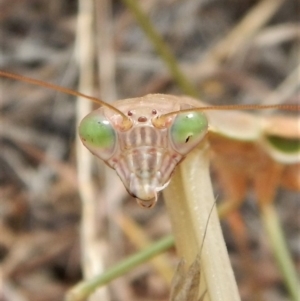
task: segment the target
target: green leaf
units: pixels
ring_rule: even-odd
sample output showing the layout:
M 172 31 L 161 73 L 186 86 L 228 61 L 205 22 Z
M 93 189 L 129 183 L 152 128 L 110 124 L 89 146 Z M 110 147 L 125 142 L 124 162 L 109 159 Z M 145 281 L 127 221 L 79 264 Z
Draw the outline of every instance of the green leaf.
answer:
M 278 150 L 283 152 L 286 153 L 295 153 L 300 151 L 300 140 L 298 139 L 293 139 L 285 138 L 277 136 L 267 136 L 267 139 L 270 144 Z

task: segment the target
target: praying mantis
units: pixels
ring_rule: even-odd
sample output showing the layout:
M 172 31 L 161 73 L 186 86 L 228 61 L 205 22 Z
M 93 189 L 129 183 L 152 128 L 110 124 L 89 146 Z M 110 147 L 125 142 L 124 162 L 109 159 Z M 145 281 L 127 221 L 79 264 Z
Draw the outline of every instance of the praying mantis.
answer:
M 83 96 L 101 104 L 101 108 L 92 112 L 84 118 L 79 127 L 79 134 L 84 145 L 95 155 L 104 161 L 117 172 L 129 193 L 135 197 L 140 205 L 147 208 L 153 207 L 157 200 L 157 193 L 166 188 L 177 165 L 192 152 L 194 157 L 200 157 L 200 165 L 196 164 L 197 159 L 190 159 L 184 168 L 188 174 L 195 171 L 199 178 L 207 177 L 207 160 L 197 154 L 197 146 L 203 144 L 209 128 L 211 132 L 223 136 L 229 136 L 232 140 L 240 138 L 240 134 L 246 142 L 261 139 L 261 147 L 269 151 L 272 147 L 275 149 L 274 158 L 283 163 L 299 163 L 299 150 L 296 135 L 288 142 L 292 145 L 287 149 L 278 147 L 276 143 L 276 126 L 280 130 L 282 125 L 274 123 L 273 119 L 264 118 L 263 122 L 258 122 L 258 118 L 246 114 L 230 115 L 226 116 L 226 111 L 236 108 L 236 106 L 225 106 L 217 107 L 201 105 L 197 100 L 187 97 L 179 97 L 168 95 L 154 94 L 139 98 L 121 100 L 111 105 L 92 97 L 68 89 L 10 73 L 0 71 L 1 76 L 19 80 L 53 89 L 62 92 L 74 95 Z M 186 259 L 190 261 L 196 256 L 195 252 L 203 242 L 199 238 L 196 229 L 196 245 L 192 247 L 192 241 L 182 237 L 188 237 L 186 231 L 194 232 L 196 227 L 202 227 L 196 220 L 201 218 L 200 212 L 208 212 L 202 209 L 207 207 L 207 203 L 211 205 L 212 201 L 208 202 L 208 196 L 201 198 L 199 189 L 191 193 L 192 197 L 192 208 L 184 209 L 185 203 L 181 195 L 182 189 L 175 185 L 166 194 L 166 200 L 171 216 L 179 250 Z M 217 288 L 206 274 L 206 280 L 214 287 L 209 289 L 209 300 L 223 300 L 223 298 L 239 299 L 236 287 L 228 285 L 225 280 L 232 276 L 227 260 L 224 277 L 217 282 L 226 284 Z M 207 242 L 211 260 L 217 262 L 211 254 L 217 243 L 220 250 L 222 238 L 218 224 L 214 224 L 214 231 L 210 231 L 211 243 Z M 258 106 L 248 105 L 237 107 L 241 109 L 271 109 L 276 108 L 295 111 L 300 109 L 298 105 L 274 105 Z M 296 134 L 299 121 L 297 117 L 292 121 L 293 131 Z M 231 127 L 223 128 L 224 120 L 231 116 Z M 217 277 L 215 267 L 209 267 L 212 279 Z M 259 138 L 268 135 L 268 128 L 273 129 L 269 140 Z M 215 253 L 215 257 L 220 256 L 221 264 L 225 265 L 222 253 Z M 204 143 L 200 152 L 207 152 L 207 143 Z M 236 130 L 236 126 L 242 124 L 242 131 Z M 209 183 L 200 181 L 202 185 L 201 190 Z M 191 225 L 187 226 L 189 217 L 193 221 Z M 188 216 L 189 212 L 193 212 L 197 214 Z M 204 111 L 208 111 L 207 118 Z M 209 261 L 207 256 L 205 264 Z M 275 122 L 280 122 L 275 117 Z M 202 290 L 201 296 L 205 296 Z
M 236 112 L 236 116 L 234 112 L 227 113 L 223 111 L 221 112 L 208 111 L 207 114 L 212 116 L 208 118 L 211 120 L 210 125 L 211 129 L 215 129 L 214 132 L 212 131 L 208 134 L 211 144 L 214 153 L 218 152 L 224 156 L 225 160 L 219 162 L 221 166 L 225 166 L 226 170 L 229 166 L 226 166 L 226 158 L 228 159 L 224 145 L 229 146 L 231 145 L 231 141 L 235 145 L 231 149 L 235 147 L 238 150 L 236 156 L 241 156 L 249 146 L 252 142 L 260 148 L 270 151 L 271 155 L 277 160 L 297 160 L 297 153 L 293 152 L 289 152 L 291 156 L 286 156 L 284 152 L 276 150 L 277 149 L 271 146 L 277 145 L 274 141 L 273 137 L 278 137 L 281 128 L 283 127 L 278 125 L 272 118 L 264 117 L 260 118 L 246 115 Z M 155 196 L 150 198 L 139 198 L 143 200 L 139 202 L 147 207 L 151 207 L 155 202 L 156 198 Z M 172 181 L 175 186 L 178 185 L 177 179 L 178 177 L 177 172 L 175 172 L 173 179 L 170 184 L 166 189 L 171 189 L 165 194 L 172 193 Z M 297 122 L 296 118 L 293 122 L 296 126 L 292 127 L 295 131 L 290 131 L 291 140 L 296 140 L 297 132 Z M 183 102 L 188 104 L 188 106 L 199 107 L 199 102 L 196 103 L 195 100 L 185 98 Z M 273 139 L 259 139 L 263 136 L 262 133 L 264 128 L 269 130 L 272 135 L 266 135 Z M 247 126 L 244 124 L 241 126 L 239 122 L 234 122 L 242 115 L 244 120 L 248 119 Z M 174 202 L 173 204 L 167 204 L 168 207 L 172 209 L 177 207 Z M 274 121 L 277 126 L 277 131 L 272 129 L 272 123 L 274 126 Z M 233 179 L 237 180 L 236 174 L 232 174 L 234 175 L 230 175 Z M 245 141 L 245 145 L 239 145 L 239 140 L 245 140 L 241 142 L 241 144 Z M 174 119 L 176 115 L 169 116 L 171 120 L 175 120 Z M 182 163 L 187 164 L 188 156 Z M 193 259 L 187 259 L 188 263 L 192 263 Z M 288 117 L 282 124 L 287 124 Z M 193 179 L 198 179 L 197 174 L 195 174 Z M 190 185 L 199 185 L 199 181 L 195 184 L 190 183 Z M 128 114 L 129 110 L 125 110 L 124 114 Z M 175 170 L 181 169 L 180 164 Z M 287 162 L 291 167 L 293 162 Z M 191 258 L 195 256 L 195 253 L 190 255 Z M 192 165 L 194 164 L 193 161 L 195 158 L 191 159 Z M 203 219 L 206 223 L 207 216 Z M 147 122 L 149 122 L 151 118 L 147 118 Z M 175 193 L 175 195 L 179 196 L 179 192 Z M 180 248 L 184 248 L 184 246 L 177 246 Z M 110 110 L 104 109 L 106 111 L 112 112 Z M 232 139 L 227 139 L 229 135 Z M 260 152 L 256 152 L 256 154 L 260 155 Z M 291 157 L 294 157 L 294 159 L 287 159 Z M 137 195 L 135 191 L 131 193 Z M 181 232 L 177 229 L 176 233 Z M 162 187 L 165 185 L 161 185 L 158 187 Z M 181 197 L 179 198 L 183 199 L 186 197 Z M 220 140 L 222 142 L 219 145 Z M 111 113 L 106 113 L 110 115 Z M 121 119 L 118 117 L 119 121 Z M 237 131 L 240 129 L 242 131 Z M 218 161 L 216 157 L 214 158 Z M 239 185 L 242 187 L 244 185 Z M 175 197 L 170 197 L 173 199 Z M 238 118 L 232 117 L 234 116 Z M 169 124 L 173 124 L 172 122 Z M 180 228 L 180 224 L 178 227 Z M 201 240 L 202 238 L 200 234 Z M 176 97 L 170 96 L 176 98 Z M 252 173 L 253 176 L 253 170 Z

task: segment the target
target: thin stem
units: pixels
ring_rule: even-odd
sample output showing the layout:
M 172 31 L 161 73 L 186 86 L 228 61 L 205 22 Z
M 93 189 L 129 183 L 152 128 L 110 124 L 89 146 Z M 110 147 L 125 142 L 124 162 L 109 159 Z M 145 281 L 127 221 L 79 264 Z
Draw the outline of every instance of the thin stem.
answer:
M 102 274 L 86 281 L 83 281 L 78 284 L 72 289 L 68 293 L 66 296 L 65 301 L 80 301 L 84 300 L 96 289 L 123 275 L 137 266 L 148 261 L 158 255 L 164 252 L 174 245 L 174 240 L 172 236 L 168 236 L 155 243 L 150 247 L 124 260 Z
M 282 274 L 287 288 L 291 298 L 294 301 L 300 301 L 300 289 L 299 291 L 300 284 L 298 280 L 297 281 L 298 277 L 285 241 L 284 236 L 277 213 L 274 207 L 273 203 L 266 203 L 261 206 L 261 215 L 272 247 L 280 270 Z
M 122 0 L 134 15 L 141 28 L 142 28 L 147 36 L 151 41 L 156 50 L 166 64 L 174 78 L 177 82 L 179 86 L 185 94 L 195 97 L 199 97 L 199 94 L 197 90 L 181 71 L 178 64 L 176 59 L 171 50 L 166 43 L 165 43 L 160 35 L 153 26 L 151 22 L 144 12 L 141 9 L 137 0 Z
M 78 180 L 78 188 L 81 199 L 82 209 L 82 215 L 80 227 L 81 235 L 81 252 L 82 256 L 81 261 L 84 279 L 88 279 L 102 272 L 105 268 L 105 252 L 104 245 L 101 238 L 97 232 L 97 224 L 96 211 L 97 213 L 96 190 L 92 180 L 93 158 L 86 148 L 85 149 L 77 135 L 76 145 Z M 92 93 L 94 80 L 94 65 L 93 61 L 95 44 L 94 43 L 93 34 L 94 24 L 93 20 L 94 4 L 93 0 L 79 0 L 79 11 L 77 19 L 76 52 L 78 56 L 77 58 L 79 69 L 79 90 L 84 91 L 88 94 Z M 76 120 L 77 126 L 84 116 L 88 114 L 92 109 L 92 103 L 84 100 L 78 96 L 76 107 Z M 106 301 L 110 300 L 109 294 L 107 288 L 102 288 L 101 290 L 97 290 L 94 295 L 90 297 L 89 301 L 101 300 Z

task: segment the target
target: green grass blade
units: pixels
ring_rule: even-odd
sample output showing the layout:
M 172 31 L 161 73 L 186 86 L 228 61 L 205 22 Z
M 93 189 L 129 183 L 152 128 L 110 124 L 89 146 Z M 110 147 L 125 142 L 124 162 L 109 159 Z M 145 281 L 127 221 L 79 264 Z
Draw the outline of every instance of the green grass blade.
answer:
M 285 282 L 286 286 L 292 301 L 300 301 L 300 285 L 294 265 L 287 247 L 286 242 L 284 238 L 284 234 L 281 227 L 278 216 L 273 204 L 266 204 L 261 207 L 262 211 L 262 219 L 264 223 L 272 247 L 280 270 Z
M 186 77 L 180 69 L 176 58 L 169 47 L 164 41 L 160 35 L 153 26 L 150 20 L 146 15 L 141 9 L 137 0 L 124 0 L 123 1 L 128 8 L 134 15 L 138 23 L 152 43 L 158 53 L 164 61 L 169 69 L 172 75 L 183 92 L 188 95 L 199 98 L 199 94 L 197 90 L 194 86 Z
M 66 296 L 65 301 L 81 301 L 86 299 L 91 293 L 98 288 L 123 275 L 137 266 L 151 259 L 159 254 L 164 252 L 174 245 L 174 240 L 171 235 L 161 239 L 157 242 L 152 244 L 149 248 L 137 253 L 126 259 L 122 261 L 102 274 L 98 276 L 88 280 L 80 282 L 70 290 Z

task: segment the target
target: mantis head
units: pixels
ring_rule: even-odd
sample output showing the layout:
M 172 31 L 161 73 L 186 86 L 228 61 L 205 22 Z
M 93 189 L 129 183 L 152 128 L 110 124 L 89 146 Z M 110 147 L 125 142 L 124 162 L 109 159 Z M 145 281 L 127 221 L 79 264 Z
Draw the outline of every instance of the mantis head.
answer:
M 116 103 L 117 109 L 128 116 L 131 122 L 132 127 L 124 129 L 120 115 L 104 107 L 92 112 L 83 119 L 79 127 L 79 134 L 84 145 L 95 155 L 101 159 L 116 171 L 130 194 L 135 197 L 140 205 L 148 208 L 153 207 L 157 200 L 158 192 L 162 190 L 168 185 L 171 176 L 178 163 L 194 148 L 201 142 L 207 132 L 208 124 L 206 117 L 202 112 L 186 112 L 172 115 L 165 119 L 163 125 L 158 126 L 156 120 L 165 114 L 180 109 L 182 105 L 166 96 L 158 95 L 148 95 L 142 98 L 125 100 Z

